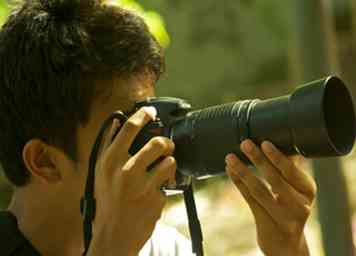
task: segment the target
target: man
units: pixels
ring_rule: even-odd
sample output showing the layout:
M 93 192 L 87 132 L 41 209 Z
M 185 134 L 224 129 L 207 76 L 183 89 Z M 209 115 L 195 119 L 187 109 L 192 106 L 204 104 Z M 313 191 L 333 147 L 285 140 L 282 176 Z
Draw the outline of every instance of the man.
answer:
M 83 192 L 88 168 L 88 159 L 99 128 L 110 113 L 118 110 L 127 111 L 131 110 L 135 102 L 155 95 L 155 84 L 163 70 L 163 55 L 160 47 L 148 31 L 143 21 L 134 14 L 117 7 L 107 6 L 95 0 L 28 0 L 11 14 L 0 33 L 0 138 L 1 142 L 0 159 L 7 177 L 16 186 L 9 210 L 0 214 L 0 255 L 32 255 L 71 256 L 83 254 L 82 221 L 79 210 L 79 202 Z M 160 216 L 166 200 L 159 188 L 167 182 L 174 183 L 176 164 L 173 154 L 175 145 L 171 140 L 161 137 L 152 138 L 136 155 L 129 155 L 128 150 L 138 132 L 143 126 L 156 117 L 156 110 L 150 106 L 139 110 L 124 123 L 114 122 L 105 137 L 96 168 L 95 195 L 97 202 L 96 214 L 93 226 L 93 238 L 87 255 L 189 255 L 190 251 L 185 239 L 174 230 L 156 224 Z M 309 176 L 298 168 L 269 142 L 264 142 L 260 148 L 247 139 L 241 146 L 242 150 L 265 176 L 271 188 L 249 171 L 247 167 L 232 153 L 226 157 L 226 171 L 248 203 L 255 217 L 259 244 L 265 255 L 304 256 L 309 254 L 303 231 L 315 194 L 315 185 Z M 149 174 L 146 170 L 152 163 L 156 163 Z M 114 137 L 115 131 L 120 127 L 119 133 Z

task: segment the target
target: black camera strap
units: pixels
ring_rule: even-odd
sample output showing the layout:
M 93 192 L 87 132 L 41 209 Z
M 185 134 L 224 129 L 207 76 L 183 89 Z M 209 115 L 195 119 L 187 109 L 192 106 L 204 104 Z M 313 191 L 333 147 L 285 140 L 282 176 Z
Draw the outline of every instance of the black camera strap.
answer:
M 118 111 L 111 114 L 109 118 L 105 120 L 97 136 L 92 149 L 89 160 L 88 174 L 87 176 L 84 194 L 80 203 L 80 208 L 83 219 L 84 250 L 83 255 L 86 255 L 88 251 L 92 237 L 92 223 L 95 217 L 96 207 L 96 201 L 94 196 L 95 174 L 95 169 L 99 151 L 105 130 L 107 129 L 115 118 L 119 119 L 120 123 L 126 122 L 127 116 L 123 113 Z M 192 183 L 184 191 L 184 199 L 186 207 L 188 219 L 189 228 L 192 241 L 192 251 L 198 256 L 203 256 L 203 247 L 202 245 L 203 239 L 200 222 L 199 221 L 194 197 Z
M 122 112 L 118 111 L 111 114 L 109 118 L 105 120 L 97 136 L 92 149 L 89 160 L 88 174 L 87 176 L 84 195 L 81 200 L 80 204 L 80 208 L 83 219 L 83 224 L 84 246 L 84 251 L 83 255 L 86 255 L 89 248 L 92 237 L 92 223 L 95 217 L 96 207 L 96 201 L 94 196 L 95 174 L 95 169 L 99 151 L 105 130 L 109 127 L 113 120 L 116 118 L 122 123 L 123 123 L 127 120 L 127 116 Z
M 188 222 L 190 234 L 192 242 L 192 250 L 196 255 L 197 256 L 202 256 L 204 255 L 203 250 L 203 237 L 202 233 L 201 226 L 198 216 L 194 197 L 193 188 L 192 184 L 191 183 L 185 191 L 184 189 L 184 199 L 188 218 Z

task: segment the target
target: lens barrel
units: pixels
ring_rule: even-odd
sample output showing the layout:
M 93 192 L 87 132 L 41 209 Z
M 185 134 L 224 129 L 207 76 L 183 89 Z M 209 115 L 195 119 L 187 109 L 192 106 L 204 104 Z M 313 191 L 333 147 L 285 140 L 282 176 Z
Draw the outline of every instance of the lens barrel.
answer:
M 249 138 L 258 144 L 266 140 L 271 141 L 287 155 L 291 155 L 299 153 L 309 158 L 341 156 L 351 152 L 355 138 L 355 116 L 352 98 L 346 86 L 339 78 L 332 76 L 327 78 L 312 82 L 298 88 L 290 95 L 264 100 L 246 100 L 207 108 L 189 113 L 183 118 L 173 124 L 170 137 L 174 140 L 176 147 L 175 155 L 178 165 L 178 170 L 185 174 L 199 178 L 223 174 L 225 166 L 224 159 L 227 153 L 234 152 L 246 163 L 250 164 L 249 160 L 240 152 L 239 145 L 244 139 Z
M 312 82 L 296 89 L 291 95 L 273 99 L 262 101 L 255 105 L 252 111 L 250 122 L 250 138 L 257 142 L 261 142 L 265 140 L 270 140 L 288 154 L 298 152 L 306 157 L 312 158 L 325 157 L 341 156 L 350 152 L 353 146 L 355 138 L 355 116 L 353 102 L 350 94 L 347 88 L 341 80 L 336 77 L 328 77 L 328 78 Z

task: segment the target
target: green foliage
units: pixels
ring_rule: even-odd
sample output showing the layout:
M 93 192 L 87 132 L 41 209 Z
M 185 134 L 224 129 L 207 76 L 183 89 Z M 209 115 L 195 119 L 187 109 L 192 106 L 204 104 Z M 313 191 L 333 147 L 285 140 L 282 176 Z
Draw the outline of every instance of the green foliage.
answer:
M 168 47 L 170 43 L 170 38 L 165 26 L 164 20 L 160 14 L 152 10 L 145 10 L 143 6 L 139 3 L 134 0 L 108 0 L 107 2 L 112 4 L 116 4 L 123 7 L 131 10 L 139 14 L 145 21 L 149 27 L 150 31 L 164 48 Z M 6 18 L 9 14 L 10 9 L 7 0 L 0 0 L 0 24 L 3 24 Z
M 170 38 L 167 31 L 166 30 L 164 21 L 160 14 L 154 11 L 150 10 L 145 10 L 143 6 L 139 3 L 133 0 L 113 0 L 115 1 L 110 1 L 110 3 L 117 4 L 127 9 L 129 9 L 137 13 L 144 19 L 147 24 L 149 28 L 151 33 L 152 33 L 164 48 L 168 47 L 168 46 L 170 42 Z
M 158 86 L 158 95 L 175 96 L 188 99 L 195 108 L 230 101 L 249 98 L 277 96 L 288 92 L 290 88 L 288 81 L 289 42 L 291 39 L 290 34 L 293 29 L 292 8 L 290 2 L 282 2 L 277 0 L 265 1 L 261 0 L 247 1 L 225 0 L 220 2 L 215 0 L 195 1 L 160 1 L 162 6 L 158 7 L 157 1 L 141 0 L 147 8 L 155 8 L 164 18 L 172 40 L 170 46 L 166 52 L 167 75 L 160 83 L 170 86 Z
M 0 0 L 0 24 L 3 24 L 5 20 L 9 14 L 9 7 L 6 0 Z

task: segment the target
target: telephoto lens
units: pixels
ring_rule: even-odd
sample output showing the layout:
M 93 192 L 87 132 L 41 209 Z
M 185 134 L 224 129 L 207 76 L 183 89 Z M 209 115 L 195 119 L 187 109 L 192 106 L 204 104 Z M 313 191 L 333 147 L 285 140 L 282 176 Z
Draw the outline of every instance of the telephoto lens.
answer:
M 352 98 L 345 84 L 338 77 L 331 76 L 299 87 L 290 95 L 264 100 L 255 99 L 239 101 L 192 111 L 189 104 L 181 99 L 165 97 L 151 98 L 136 104 L 137 108 L 144 106 L 155 106 L 158 112 L 159 119 L 147 125 L 137 137 L 130 151 L 132 153 L 136 152 L 151 138 L 158 135 L 171 138 L 175 143 L 176 147 L 174 155 L 176 159 L 179 173 L 183 175 L 201 179 L 225 173 L 225 156 L 232 151 L 246 163 L 251 164 L 240 150 L 240 144 L 244 139 L 251 138 L 257 145 L 266 140 L 271 141 L 286 155 L 300 154 L 308 158 L 332 157 L 345 155 L 349 153 L 354 145 L 355 135 L 355 116 Z

